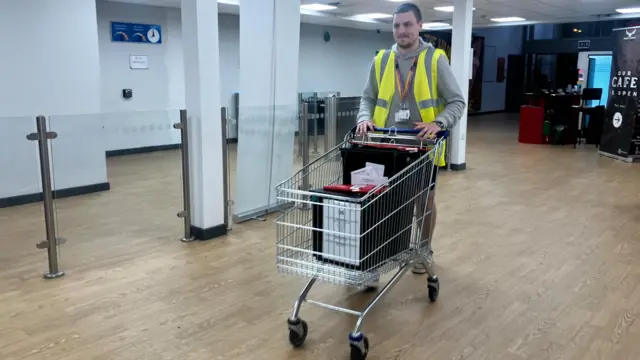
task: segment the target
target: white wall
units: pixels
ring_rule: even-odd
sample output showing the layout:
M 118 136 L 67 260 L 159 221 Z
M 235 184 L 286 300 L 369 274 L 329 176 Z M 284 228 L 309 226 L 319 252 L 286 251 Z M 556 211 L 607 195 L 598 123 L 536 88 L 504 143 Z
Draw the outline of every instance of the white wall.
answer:
M 97 9 L 100 56 L 102 67 L 102 110 L 105 114 L 105 139 L 107 150 L 113 150 L 158 145 L 175 144 L 179 142 L 179 133 L 170 126 L 178 120 L 177 110 L 184 107 L 184 77 L 181 35 L 180 9 L 155 7 L 98 0 Z M 364 86 L 368 69 L 377 49 L 390 47 L 394 43 L 391 34 L 370 31 L 301 24 L 299 91 L 339 91 L 346 96 L 360 96 Z M 239 91 L 239 19 L 237 15 L 219 14 L 219 28 L 221 71 L 221 90 L 222 104 L 233 112 L 232 95 Z M 114 43 L 110 39 L 110 21 L 133 22 L 162 25 L 163 45 Z M 149 70 L 130 70 L 128 60 L 130 54 L 148 55 Z M 133 98 L 128 100 L 121 99 L 121 90 L 130 87 L 133 91 Z M 328 43 L 323 40 L 324 31 L 329 31 L 331 39 Z M 237 136 L 233 128 L 228 137 L 233 139 Z M 258 33 L 255 41 L 262 41 Z
M 0 13 L 0 52 L 2 59 L 0 70 L 0 127 L 4 135 L 0 144 L 0 151 L 3 155 L 0 161 L 0 198 L 41 192 L 37 146 L 35 142 L 28 142 L 25 137 L 29 131 L 35 131 L 35 115 L 50 116 L 49 128 L 58 133 L 58 138 L 52 141 L 51 149 L 54 183 L 54 190 L 107 182 L 107 178 L 103 144 L 92 137 L 101 132 L 101 124 L 96 116 L 100 111 L 100 67 L 95 5 L 94 1 L 78 0 L 21 0 L 17 1 L 2 1 Z
M 184 107 L 184 76 L 181 40 L 181 24 L 179 9 L 118 3 L 99 0 L 97 4 L 97 15 L 101 70 L 101 107 L 103 114 L 102 119 L 104 127 L 103 140 L 107 151 L 114 150 L 163 145 L 176 144 L 180 142 L 180 133 L 171 126 L 179 120 L 179 109 Z M 156 24 L 162 27 L 163 44 L 124 43 L 112 42 L 110 25 L 111 21 Z M 129 66 L 129 55 L 147 55 L 149 69 L 139 70 L 132 70 Z M 133 97 L 129 99 L 122 98 L 122 92 L 125 88 L 133 90 Z
M 171 127 L 171 123 L 177 122 L 177 110 L 184 107 L 184 76 L 181 43 L 180 9 L 147 6 L 98 0 L 98 16 L 102 73 L 102 111 L 109 113 L 105 122 L 107 149 L 111 150 L 174 143 L 179 143 L 179 133 Z M 351 29 L 305 24 L 301 24 L 298 91 L 302 92 L 319 91 L 340 91 L 343 96 L 359 96 L 363 89 L 368 70 L 377 49 L 390 47 L 393 43 L 392 35 L 388 32 L 378 33 L 374 31 Z M 219 14 L 219 25 L 222 105 L 229 107 L 233 116 L 232 94 L 239 91 L 239 19 L 237 15 Z M 111 43 L 109 21 L 119 21 L 158 24 L 162 26 L 164 40 L 162 45 Z M 485 46 L 495 48 L 493 59 L 488 59 L 486 50 L 484 67 L 496 67 L 495 57 L 505 57 L 509 54 L 520 54 L 522 42 L 522 27 L 498 27 L 496 28 L 474 29 L 474 33 L 485 37 Z M 504 109 L 506 82 L 496 83 L 494 79 L 484 79 L 482 111 L 495 111 Z M 128 54 L 148 55 L 150 68 L 146 70 L 130 70 L 128 64 Z M 133 88 L 133 99 L 123 101 L 121 93 L 122 88 Z M 324 31 L 329 32 L 331 38 L 329 42 L 324 41 Z M 231 131 L 227 137 L 236 138 L 236 131 Z M 256 41 L 262 41 L 260 34 L 256 34 Z
M 493 77 L 483 76 L 483 83 L 481 112 L 501 111 L 505 109 L 506 85 L 507 79 L 501 83 L 496 82 L 495 76 L 497 65 L 497 58 L 504 57 L 506 62 L 505 71 L 505 76 L 508 65 L 508 55 L 520 55 L 522 52 L 522 39 L 524 26 L 506 26 L 504 27 L 495 27 L 476 29 L 472 30 L 476 36 L 485 36 L 483 64 L 484 68 L 483 75 L 491 74 Z
M 65 114 L 94 113 L 100 110 L 100 80 L 99 55 L 95 27 L 96 15 L 94 1 L 78 0 L 62 0 L 52 1 L 30 0 L 2 1 L 0 9 L 0 46 L 2 57 L 0 69 L 0 116 L 31 116 L 39 114 L 54 115 Z

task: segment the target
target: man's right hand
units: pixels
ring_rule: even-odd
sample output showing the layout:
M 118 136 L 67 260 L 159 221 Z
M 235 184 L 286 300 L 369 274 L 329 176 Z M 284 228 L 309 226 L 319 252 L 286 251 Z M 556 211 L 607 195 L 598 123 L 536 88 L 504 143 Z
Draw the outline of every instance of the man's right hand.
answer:
M 367 133 L 369 131 L 374 131 L 374 126 L 372 122 L 367 120 L 358 123 L 356 131 L 356 135 L 363 135 Z

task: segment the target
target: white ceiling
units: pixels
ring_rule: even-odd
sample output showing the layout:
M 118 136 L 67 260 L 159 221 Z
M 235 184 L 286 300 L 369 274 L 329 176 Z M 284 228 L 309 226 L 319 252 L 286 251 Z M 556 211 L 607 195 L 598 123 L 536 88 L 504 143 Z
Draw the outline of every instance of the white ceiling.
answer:
M 630 15 L 618 14 L 615 10 L 619 8 L 640 6 L 639 0 L 474 0 L 474 27 L 502 26 L 537 23 L 558 23 L 602 20 L 620 18 L 640 17 L 640 14 Z M 378 29 L 384 31 L 391 31 L 390 21 L 373 21 L 365 22 L 346 19 L 351 16 L 366 13 L 383 13 L 392 14 L 394 10 L 401 2 L 386 0 L 301 0 L 302 4 L 309 4 L 313 3 L 328 4 L 338 2 L 338 8 L 334 10 L 307 14 L 303 13 L 301 22 L 365 29 Z M 432 8 L 439 6 L 453 5 L 453 0 L 418 0 L 412 1 L 420 6 L 423 14 L 424 21 L 441 22 L 451 23 L 452 13 L 437 11 Z M 181 0 L 107 0 L 111 1 L 179 8 Z M 514 16 L 523 18 L 527 20 L 519 23 L 496 23 L 489 19 L 499 17 L 512 17 Z M 219 3 L 219 12 L 225 13 L 239 14 L 239 6 Z M 239 0 L 220 0 L 224 2 L 233 2 Z

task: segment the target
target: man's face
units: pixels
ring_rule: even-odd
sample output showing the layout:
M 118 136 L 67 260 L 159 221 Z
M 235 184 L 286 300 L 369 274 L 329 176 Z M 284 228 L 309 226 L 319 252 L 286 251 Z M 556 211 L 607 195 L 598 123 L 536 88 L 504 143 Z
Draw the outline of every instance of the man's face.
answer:
M 418 38 L 422 26 L 422 22 L 418 22 L 413 12 L 409 11 L 410 12 L 395 14 L 393 22 L 393 30 L 394 38 L 399 47 L 404 48 L 409 48 L 414 45 Z

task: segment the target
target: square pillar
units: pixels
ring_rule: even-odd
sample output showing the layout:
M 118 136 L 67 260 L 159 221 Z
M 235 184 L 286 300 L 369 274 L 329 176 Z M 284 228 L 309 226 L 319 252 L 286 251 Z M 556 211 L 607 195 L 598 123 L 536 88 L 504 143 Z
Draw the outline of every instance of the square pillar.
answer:
M 451 68 L 458 82 L 467 104 L 469 100 L 469 82 L 471 71 L 472 56 L 471 51 L 473 14 L 473 0 L 454 0 L 454 8 L 452 28 Z M 450 166 L 452 170 L 464 170 L 466 167 L 466 149 L 467 115 L 468 111 L 465 111 L 457 126 L 453 128 L 451 135 L 451 141 Z
M 249 220 L 277 210 L 275 187 L 282 181 L 290 177 L 293 169 L 295 131 L 298 120 L 298 74 L 300 27 L 300 0 L 242 0 L 240 4 L 240 57 L 237 167 L 234 222 Z
M 189 154 L 191 199 L 191 225 L 192 234 L 196 239 L 207 240 L 226 234 L 227 228 L 225 216 L 223 154 L 222 147 L 226 145 L 226 137 L 222 130 L 221 120 L 219 43 L 218 32 L 218 6 L 216 1 L 206 0 L 182 0 L 181 12 L 182 32 L 182 45 L 184 58 L 185 80 L 185 101 L 189 124 Z

